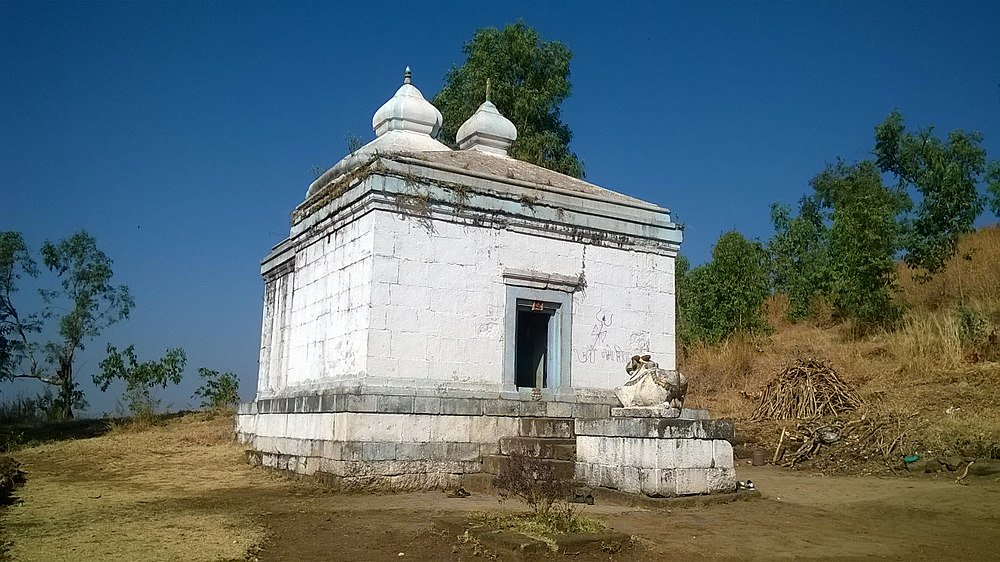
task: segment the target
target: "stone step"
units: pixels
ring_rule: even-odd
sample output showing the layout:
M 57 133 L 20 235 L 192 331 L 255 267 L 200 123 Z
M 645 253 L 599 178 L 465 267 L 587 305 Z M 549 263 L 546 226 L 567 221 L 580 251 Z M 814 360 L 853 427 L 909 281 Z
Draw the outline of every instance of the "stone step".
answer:
M 516 452 L 534 458 L 564 460 L 570 461 L 575 460 L 576 448 L 576 439 L 528 437 L 502 437 L 499 441 L 501 455 L 510 455 Z
M 519 419 L 519 436 L 524 437 L 547 438 L 555 438 L 570 439 L 575 438 L 575 426 L 574 419 L 570 418 L 530 417 L 525 417 Z
M 570 480 L 574 479 L 575 462 L 567 460 L 545 459 L 540 459 L 541 462 L 552 467 L 555 478 L 563 480 Z M 497 455 L 482 456 L 482 472 L 497 475 L 503 466 L 510 460 L 507 456 Z

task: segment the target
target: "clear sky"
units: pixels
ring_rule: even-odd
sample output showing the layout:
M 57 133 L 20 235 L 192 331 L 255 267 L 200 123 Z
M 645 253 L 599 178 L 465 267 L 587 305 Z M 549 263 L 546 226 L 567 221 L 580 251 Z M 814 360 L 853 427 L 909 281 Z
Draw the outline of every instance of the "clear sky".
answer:
M 572 96 L 563 104 L 563 117 L 575 133 L 571 148 L 584 160 L 588 181 L 666 206 L 687 226 L 682 251 L 699 264 L 722 232 L 734 228 L 765 241 L 771 234 L 768 207 L 774 201 L 793 203 L 808 190 L 808 180 L 836 157 L 855 162 L 871 155 L 874 126 L 896 107 L 911 127 L 935 124 L 941 133 L 957 128 L 982 131 L 990 158 L 1000 157 L 1000 2 L 729 3 L 397 2 L 332 3 L 11 3 L 0 3 L 0 228 L 21 231 L 32 248 L 86 228 L 115 263 L 116 279 L 130 287 L 138 304 L 131 318 L 90 343 L 77 367 L 94 415 L 114 410 L 120 386 L 103 395 L 89 383 L 108 341 L 120 347 L 134 343 L 142 360 L 160 356 L 168 346 L 188 351 L 188 374 L 182 386 L 161 392 L 164 406 L 190 407 L 198 366 L 239 373 L 245 400 L 255 390 L 263 289 L 258 261 L 288 233 L 290 212 L 303 198 L 315 166 L 328 167 L 346 154 L 348 133 L 372 140 L 371 115 L 398 88 L 406 64 L 413 68 L 414 83 L 430 100 L 450 66 L 464 61 L 461 48 L 478 27 L 499 27 L 522 19 L 549 40 L 560 40 L 572 49 Z M 42 385 L 0 386 L 0 400 L 37 391 Z

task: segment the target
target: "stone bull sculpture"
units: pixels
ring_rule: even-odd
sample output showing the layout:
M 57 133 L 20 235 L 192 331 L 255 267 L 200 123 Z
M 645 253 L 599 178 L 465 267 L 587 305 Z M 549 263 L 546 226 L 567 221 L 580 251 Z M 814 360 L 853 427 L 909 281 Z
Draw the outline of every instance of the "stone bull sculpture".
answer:
M 631 378 L 614 392 L 625 408 L 645 407 L 652 408 L 672 408 L 681 409 L 687 390 L 687 380 L 679 371 L 662 369 L 652 360 L 650 355 L 636 356 L 632 357 L 625 369 Z

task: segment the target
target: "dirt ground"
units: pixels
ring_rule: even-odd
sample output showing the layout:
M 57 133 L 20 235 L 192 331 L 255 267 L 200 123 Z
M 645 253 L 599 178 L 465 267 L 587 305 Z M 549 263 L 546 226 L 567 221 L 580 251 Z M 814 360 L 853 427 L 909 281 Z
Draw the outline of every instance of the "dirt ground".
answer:
M 850 559 L 871 558 L 919 560 L 995 560 L 1000 554 L 1000 481 L 995 477 L 977 478 L 962 486 L 947 478 L 917 477 L 884 478 L 828 476 L 798 473 L 775 467 L 741 467 L 739 477 L 752 479 L 762 493 L 762 499 L 717 505 L 655 511 L 608 505 L 588 506 L 583 513 L 602 519 L 616 531 L 637 537 L 638 547 L 604 559 L 645 560 L 720 558 L 725 559 Z M 382 560 L 405 558 L 424 560 L 471 559 L 468 549 L 457 549 L 454 531 L 441 524 L 466 511 L 497 509 L 494 498 L 478 496 L 451 500 L 438 492 L 379 496 L 350 496 L 316 495 L 275 507 L 267 542 L 260 554 L 262 560 Z
M 16 560 L 401 560 L 440 560 L 517 559 L 509 544 L 478 543 L 464 535 L 466 516 L 472 512 L 517 509 L 516 503 L 500 506 L 492 496 L 477 493 L 467 498 L 449 498 L 440 492 L 375 495 L 338 495 L 306 482 L 293 481 L 247 465 L 240 447 L 227 439 L 230 421 L 194 417 L 137 434 L 123 433 L 51 443 L 15 452 L 28 474 L 28 483 L 18 491 L 19 502 L 2 514 L 2 539 L 10 543 L 7 556 Z M 604 520 L 615 532 L 632 537 L 632 546 L 620 551 L 599 540 L 548 554 L 547 558 L 639 560 L 690 559 L 825 559 L 988 560 L 1000 557 L 1000 476 L 969 477 L 965 486 L 944 475 L 883 478 L 836 476 L 740 465 L 739 479 L 752 479 L 762 493 L 761 499 L 716 505 L 652 510 L 608 504 L 585 507 L 582 514 Z

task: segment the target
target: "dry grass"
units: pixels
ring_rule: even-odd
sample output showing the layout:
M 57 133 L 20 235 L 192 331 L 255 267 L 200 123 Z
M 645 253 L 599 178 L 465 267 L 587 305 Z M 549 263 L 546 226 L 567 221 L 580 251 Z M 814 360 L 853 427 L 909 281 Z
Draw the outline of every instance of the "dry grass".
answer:
M 907 303 L 917 309 L 936 310 L 943 307 L 950 308 L 956 303 L 964 301 L 988 301 L 997 299 L 1000 286 L 1000 225 L 994 225 L 960 239 L 957 256 L 949 263 L 947 269 L 927 283 L 913 278 L 913 272 L 900 265 L 900 283 Z
M 264 529 L 255 519 L 255 495 L 282 486 L 281 481 L 261 471 L 254 471 L 245 463 L 242 448 L 231 440 L 232 417 L 204 414 L 191 414 L 148 428 L 120 427 L 101 437 L 51 443 L 21 450 L 16 455 L 28 474 L 28 482 L 19 492 L 23 502 L 10 508 L 4 519 L 7 536 L 14 541 L 11 554 L 16 560 L 224 560 L 243 559 L 264 539 Z
M 899 330 L 861 338 L 852 337 L 849 326 L 832 322 L 828 314 L 820 319 L 793 324 L 783 319 L 787 302 L 778 297 L 767 304 L 768 318 L 776 330 L 769 337 L 756 340 L 735 339 L 715 347 L 694 347 L 679 361 L 690 380 L 689 405 L 713 409 L 713 415 L 748 420 L 759 399 L 765 383 L 798 359 L 813 357 L 827 360 L 844 380 L 860 390 L 863 399 L 885 415 L 897 415 L 906 420 L 910 448 L 924 455 L 962 454 L 1000 458 L 1000 364 L 997 360 L 1000 345 L 964 340 L 958 308 L 960 304 L 985 323 L 983 329 L 986 334 L 1000 325 L 1000 227 L 991 227 L 962 240 L 960 254 L 950 263 L 947 271 L 930 282 L 921 284 L 905 276 L 901 298 L 911 304 Z M 741 425 L 762 432 L 764 443 L 775 444 L 781 432 L 772 424 Z M 982 345 L 993 346 L 984 353 Z

